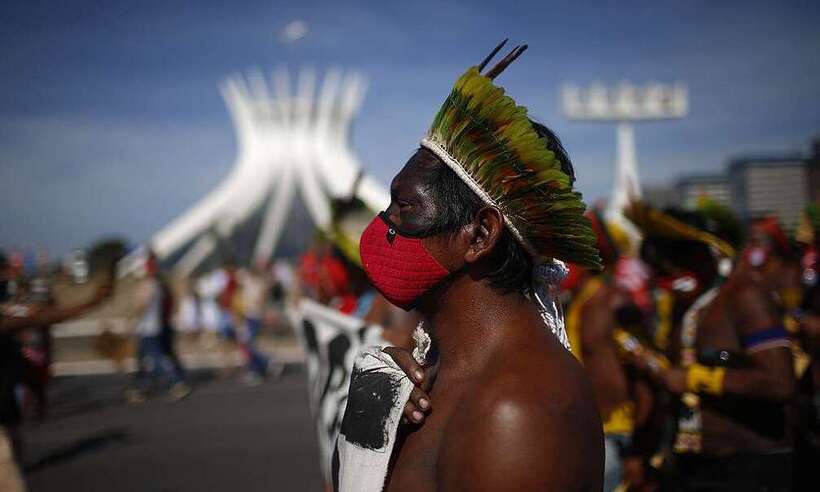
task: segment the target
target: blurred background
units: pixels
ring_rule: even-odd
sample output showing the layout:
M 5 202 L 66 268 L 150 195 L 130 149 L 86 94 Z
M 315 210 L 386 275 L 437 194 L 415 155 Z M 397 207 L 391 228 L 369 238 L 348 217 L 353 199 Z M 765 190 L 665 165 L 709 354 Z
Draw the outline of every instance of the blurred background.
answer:
M 347 371 L 359 345 L 376 339 L 404 344 L 417 319 L 391 309 L 373 294 L 359 268 L 358 235 L 375 212 L 387 207 L 389 182 L 414 151 L 456 78 L 506 37 L 530 50 L 497 80 L 536 119 L 556 131 L 571 157 L 585 201 L 636 238 L 623 212 L 628 197 L 641 197 L 648 206 L 693 209 L 706 200 L 729 208 L 747 230 L 760 220 L 774 221 L 779 229 L 769 235 L 802 244 L 799 257 L 814 251 L 814 280 L 802 284 L 807 293 L 817 280 L 811 205 L 820 199 L 820 6 L 815 2 L 446 2 L 421 1 L 392 5 L 388 2 L 10 2 L 0 5 L 0 235 L 3 319 L 10 320 L 2 335 L 5 432 L 31 490 L 324 490 L 328 456 L 346 396 Z M 799 240 L 801 225 L 813 235 Z

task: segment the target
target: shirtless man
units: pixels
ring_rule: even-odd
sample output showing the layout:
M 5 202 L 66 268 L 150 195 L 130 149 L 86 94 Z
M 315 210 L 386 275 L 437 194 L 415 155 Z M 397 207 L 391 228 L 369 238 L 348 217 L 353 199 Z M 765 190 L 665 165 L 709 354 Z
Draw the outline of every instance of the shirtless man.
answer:
M 547 330 L 534 304 L 522 294 L 528 282 L 520 282 L 519 291 L 493 288 L 493 279 L 504 273 L 521 273 L 521 264 L 510 264 L 506 272 L 499 272 L 499 242 L 504 234 L 501 213 L 490 207 L 481 207 L 472 221 L 451 234 L 445 233 L 428 237 L 424 245 L 447 270 L 460 272 L 424 295 L 416 306 L 427 321 L 439 354 L 435 380 L 429 395 L 424 393 L 425 379 L 433 378 L 430 370 L 415 380 L 418 385 L 406 407 L 412 420 L 421 426 L 405 427 L 394 452 L 394 463 L 385 491 L 426 490 L 601 490 L 602 450 L 601 424 L 585 371 Z M 390 218 L 399 228 L 432 223 L 436 217 L 453 214 L 446 209 L 453 202 L 430 188 L 437 174 L 451 173 L 430 153 L 423 150 L 416 153 L 393 182 Z M 386 349 L 410 375 L 421 369 L 406 350 Z M 451 176 L 451 184 L 458 185 L 457 177 Z
M 525 114 L 498 113 L 498 108 L 515 108 L 511 98 L 500 96 L 490 80 L 502 70 L 495 66 L 485 77 L 478 74 L 487 61 L 463 74 L 419 149 L 392 182 L 390 206 L 364 232 L 361 243 L 362 263 L 370 279 L 388 300 L 406 309 L 417 308 L 433 341 L 434 361 L 428 369 L 415 362 L 410 352 L 396 347 L 384 349 L 416 384 L 404 409 L 411 423 L 399 427 L 384 491 L 441 491 L 602 490 L 603 444 L 600 420 L 585 371 L 550 329 L 532 299 L 534 250 L 541 256 L 550 248 L 560 259 L 598 265 L 594 241 L 578 195 L 562 192 L 559 197 L 541 186 L 568 191 L 573 177 L 571 164 L 552 132 L 527 120 Z M 508 216 L 514 198 L 534 199 L 515 217 Z M 530 219 L 552 223 L 551 230 L 540 237 Z M 516 174 L 527 186 L 515 190 L 505 187 Z M 504 59 L 508 63 L 524 50 L 520 46 Z M 503 133 L 517 127 L 516 134 Z M 469 99 L 470 107 L 459 105 Z
M 428 397 L 419 387 L 406 407 L 412 420 L 425 425 L 406 429 L 394 453 L 395 459 L 387 490 L 459 490 L 600 490 L 601 469 L 601 426 L 584 370 L 545 328 L 539 313 L 521 291 L 505 292 L 492 286 L 491 273 L 498 273 L 498 252 L 493 251 L 504 231 L 499 211 L 485 206 L 479 210 L 474 220 L 453 234 L 432 235 L 424 242 L 430 252 L 448 271 L 459 271 L 458 275 L 432 289 L 418 301 L 418 309 L 430 323 L 429 329 L 440 353 L 434 383 Z M 449 171 L 428 152 L 420 150 L 392 183 L 394 200 L 387 212 L 398 227 L 407 227 L 448 214 L 446 197 L 437 196 L 430 181 Z M 386 349 L 411 375 L 421 370 L 406 350 Z M 422 387 L 433 371 L 429 371 L 415 382 Z M 451 184 L 458 185 L 457 177 L 451 176 Z
M 635 351 L 642 350 L 642 345 L 630 330 L 649 333 L 643 325 L 647 315 L 641 311 L 615 277 L 619 253 L 614 241 L 610 237 L 604 220 L 597 213 L 590 215 L 605 269 L 604 273 L 582 271 L 579 284 L 567 311 L 567 328 L 573 354 L 582 362 L 592 383 L 603 425 L 605 444 L 604 492 L 614 491 L 624 480 L 634 487 L 641 487 L 645 481 L 641 443 L 633 441 L 633 433 L 647 420 L 652 404 L 652 392 L 644 375 L 629 364 L 626 350 Z
M 697 491 L 704 490 L 790 490 L 791 441 L 787 431 L 785 407 L 794 394 L 795 387 L 787 335 L 770 294 L 746 271 L 737 271 L 724 281 L 718 272 L 718 260 L 712 251 L 732 249 L 724 239 L 730 240 L 718 223 L 710 232 L 705 225 L 710 223 L 702 215 L 670 210 L 663 221 L 689 225 L 692 235 L 659 234 L 651 220 L 638 224 L 645 233 L 644 255 L 662 282 L 677 287 L 672 289 L 678 306 L 688 306 L 686 313 L 675 324 L 672 332 L 669 357 L 676 365 L 660 373 L 660 381 L 669 392 L 680 396 L 677 433 L 674 444 L 679 477 L 675 481 L 675 490 Z

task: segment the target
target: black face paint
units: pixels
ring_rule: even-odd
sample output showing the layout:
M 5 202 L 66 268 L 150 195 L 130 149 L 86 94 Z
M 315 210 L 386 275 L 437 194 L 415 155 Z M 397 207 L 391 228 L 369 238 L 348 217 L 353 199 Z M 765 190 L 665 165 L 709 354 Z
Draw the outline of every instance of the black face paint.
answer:
M 388 241 L 392 242 L 396 235 L 399 234 L 406 237 L 413 238 L 424 238 L 436 233 L 433 229 L 429 227 L 422 229 L 407 229 L 397 225 L 392 221 L 386 211 L 383 211 L 378 214 L 387 225 L 388 227 Z
M 378 450 L 384 447 L 388 441 L 388 434 L 387 423 L 392 408 L 397 402 L 401 385 L 399 380 L 384 372 L 363 370 L 354 368 L 351 378 L 351 383 L 346 412 L 342 422 L 341 431 L 347 441 L 366 449 Z
M 440 205 L 430 183 L 430 167 L 440 165 L 435 155 L 425 160 L 425 153 L 417 152 L 408 162 L 391 183 L 391 205 L 383 214 L 389 219 L 391 215 L 399 221 L 402 225 L 393 228 L 400 234 L 417 238 L 430 236 L 439 232 L 435 225 L 440 214 Z

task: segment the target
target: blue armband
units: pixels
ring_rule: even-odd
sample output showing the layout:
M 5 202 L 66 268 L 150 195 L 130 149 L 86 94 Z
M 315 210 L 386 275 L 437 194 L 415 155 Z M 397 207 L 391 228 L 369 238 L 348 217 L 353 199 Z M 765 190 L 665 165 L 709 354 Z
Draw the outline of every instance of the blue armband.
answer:
M 783 346 L 789 346 L 789 336 L 783 326 L 777 326 L 762 331 L 743 336 L 742 341 L 745 348 L 751 351 Z

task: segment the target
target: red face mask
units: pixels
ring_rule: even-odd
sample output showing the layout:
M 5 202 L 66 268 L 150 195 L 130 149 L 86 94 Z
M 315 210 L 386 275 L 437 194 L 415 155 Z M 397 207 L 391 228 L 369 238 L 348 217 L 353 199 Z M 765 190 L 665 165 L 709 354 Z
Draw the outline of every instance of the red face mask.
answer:
M 362 234 L 360 242 L 360 253 L 364 270 L 370 280 L 378 291 L 389 301 L 402 309 L 409 310 L 421 295 L 444 278 L 450 273 L 426 249 L 421 238 L 408 233 L 400 233 L 383 211 L 372 221 Z

